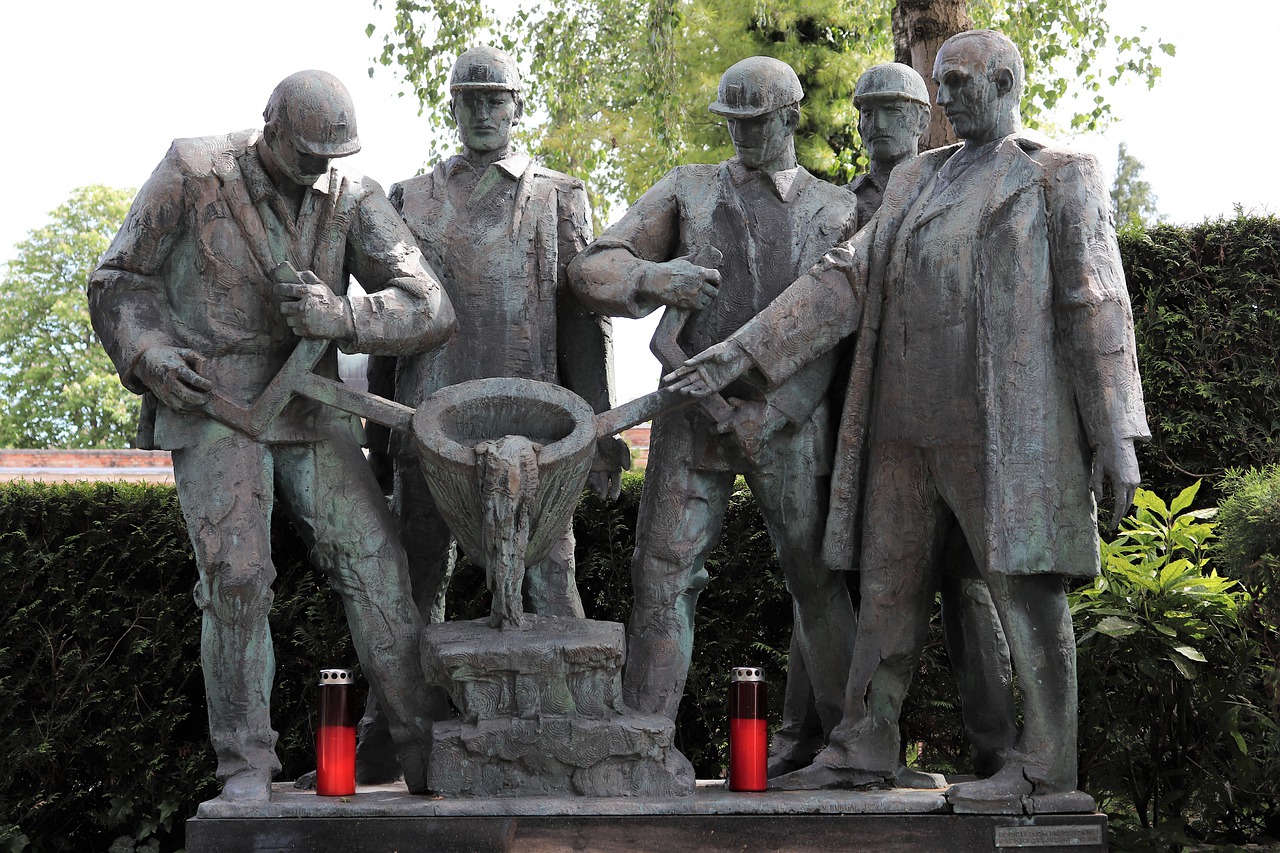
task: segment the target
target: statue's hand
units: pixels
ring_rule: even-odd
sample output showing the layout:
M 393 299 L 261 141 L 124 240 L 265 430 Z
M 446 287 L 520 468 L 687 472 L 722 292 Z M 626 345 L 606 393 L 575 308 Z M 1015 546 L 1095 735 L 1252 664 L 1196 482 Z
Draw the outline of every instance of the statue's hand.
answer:
M 310 271 L 303 271 L 298 274 L 302 283 L 278 282 L 274 284 L 276 293 L 281 299 L 280 310 L 295 333 L 301 337 L 326 339 L 349 340 L 355 337 L 355 327 L 350 301 L 337 295 L 323 282 Z
M 613 503 L 619 498 L 622 484 L 621 473 L 631 467 L 630 451 L 625 441 L 612 435 L 598 440 L 595 454 L 587 481 L 587 488 L 594 494 L 607 502 Z
M 640 283 L 641 297 L 680 309 L 700 310 L 706 307 L 717 294 L 721 278 L 719 271 L 711 267 L 698 265 L 692 258 L 683 257 L 655 265 L 647 270 Z
M 1095 452 L 1091 482 L 1091 487 L 1096 500 L 1101 501 L 1103 494 L 1104 479 L 1110 483 L 1114 496 L 1113 514 L 1111 528 L 1114 533 L 1120 522 L 1131 506 L 1141 479 L 1133 439 L 1119 439 L 1113 444 L 1099 444 Z
M 662 378 L 668 388 L 695 397 L 705 397 L 722 389 L 735 379 L 747 372 L 752 367 L 752 361 L 742 346 L 732 338 L 711 347 L 685 361 L 683 365 Z
M 732 433 L 743 452 L 749 460 L 759 462 L 763 460 L 773 436 L 788 423 L 788 419 L 781 411 L 764 401 L 731 399 L 730 403 L 734 409 L 734 415 L 731 421 L 717 424 L 717 429 L 723 433 Z
M 199 353 L 192 349 L 163 346 L 154 346 L 144 351 L 134 369 L 134 375 L 153 392 L 162 404 L 175 411 L 184 411 L 199 407 L 207 401 L 213 383 L 199 372 L 203 369 L 204 359 Z

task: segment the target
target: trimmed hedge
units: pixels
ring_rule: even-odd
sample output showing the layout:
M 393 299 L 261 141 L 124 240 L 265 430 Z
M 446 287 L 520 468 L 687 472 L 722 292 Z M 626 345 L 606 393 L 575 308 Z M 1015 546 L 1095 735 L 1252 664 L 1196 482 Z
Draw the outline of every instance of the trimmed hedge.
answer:
M 1135 227 L 1120 231 L 1120 247 L 1134 310 L 1138 352 L 1153 440 L 1139 450 L 1144 486 L 1160 495 L 1175 495 L 1201 478 L 1205 481 L 1200 500 L 1210 506 L 1218 501 L 1217 484 L 1227 471 L 1280 463 L 1280 221 L 1273 217 L 1241 216 L 1184 227 L 1161 225 L 1147 231 Z
M 191 596 L 197 574 L 173 488 L 123 484 L 56 486 L 13 484 L 0 488 L 0 742 L 6 770 L 0 774 L 0 850 L 71 851 L 180 848 L 183 821 L 216 792 L 199 658 L 199 615 Z M 699 603 L 698 645 L 679 722 L 679 745 L 703 777 L 720 775 L 727 732 L 724 714 L 729 667 L 755 661 L 770 668 L 778 711 L 791 605 L 761 520 L 745 488 L 734 494 L 721 543 L 708 564 L 713 580 Z M 273 526 L 273 554 L 278 573 L 272 623 L 278 666 L 272 707 L 285 779 L 312 768 L 316 670 L 324 665 L 356 665 L 340 602 L 305 559 L 305 548 L 281 514 Z M 589 617 L 624 621 L 631 605 L 629 561 L 642 478 L 632 473 L 625 480 L 622 500 L 610 507 L 585 494 L 576 519 L 580 588 Z M 463 562 L 450 593 L 451 618 L 477 618 L 489 610 L 483 575 Z

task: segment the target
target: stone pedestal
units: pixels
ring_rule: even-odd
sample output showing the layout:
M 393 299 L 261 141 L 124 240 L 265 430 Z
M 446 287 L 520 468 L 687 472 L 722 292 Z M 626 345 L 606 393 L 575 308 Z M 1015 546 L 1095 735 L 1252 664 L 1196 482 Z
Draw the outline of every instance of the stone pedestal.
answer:
M 1042 853 L 1103 853 L 1106 849 L 1106 817 L 1099 814 L 954 814 L 941 791 L 797 792 L 733 793 L 718 783 L 700 783 L 694 796 L 672 799 L 567 797 L 410 797 L 402 785 L 361 787 L 353 797 L 325 798 L 278 783 L 269 802 L 255 805 L 202 804 L 196 817 L 187 822 L 186 849 L 191 853 L 342 850 L 346 853 L 400 850 L 463 851 L 489 853 L 567 853 L 571 851 L 625 851 L 629 853 L 678 853 L 684 851 L 823 853 L 1000 853 L 1022 849 Z
M 429 681 L 444 685 L 462 716 L 435 726 L 429 785 L 433 791 L 450 796 L 535 796 L 539 795 L 679 797 L 693 793 L 693 768 L 674 745 L 674 724 L 666 718 L 629 713 L 621 701 L 621 669 L 624 659 L 624 627 L 618 623 L 527 616 L 524 630 L 490 628 L 487 619 L 429 625 L 423 639 L 423 667 Z

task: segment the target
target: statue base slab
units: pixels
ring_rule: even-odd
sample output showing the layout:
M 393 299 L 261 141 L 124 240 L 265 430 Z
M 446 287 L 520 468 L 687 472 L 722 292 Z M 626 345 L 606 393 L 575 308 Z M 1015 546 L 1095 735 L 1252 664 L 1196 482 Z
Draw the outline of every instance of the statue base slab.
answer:
M 1040 853 L 1101 853 L 1106 850 L 1106 816 L 1099 814 L 954 814 L 941 790 L 821 791 L 734 793 L 716 781 L 700 783 L 693 797 L 663 799 L 628 797 L 424 797 L 408 795 L 403 785 L 361 786 L 352 797 L 330 798 L 296 790 L 288 783 L 276 783 L 269 802 L 252 804 L 205 803 L 187 824 L 186 849 L 191 853 L 328 849 L 350 850 L 519 851 L 526 853 L 561 851 L 790 851 L 797 853 L 838 850 L 854 853 L 987 853 L 1028 848 Z

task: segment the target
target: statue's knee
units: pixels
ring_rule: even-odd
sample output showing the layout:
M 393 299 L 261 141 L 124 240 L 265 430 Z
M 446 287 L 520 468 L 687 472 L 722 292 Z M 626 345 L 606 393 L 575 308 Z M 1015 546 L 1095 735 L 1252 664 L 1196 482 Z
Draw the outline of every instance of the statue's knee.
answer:
M 268 561 L 255 560 L 239 561 L 223 560 L 208 567 L 205 572 L 207 581 L 197 587 L 196 602 L 199 607 L 223 617 L 231 617 L 243 614 L 265 615 L 270 609 L 274 596 L 271 586 L 275 577 L 274 566 Z

